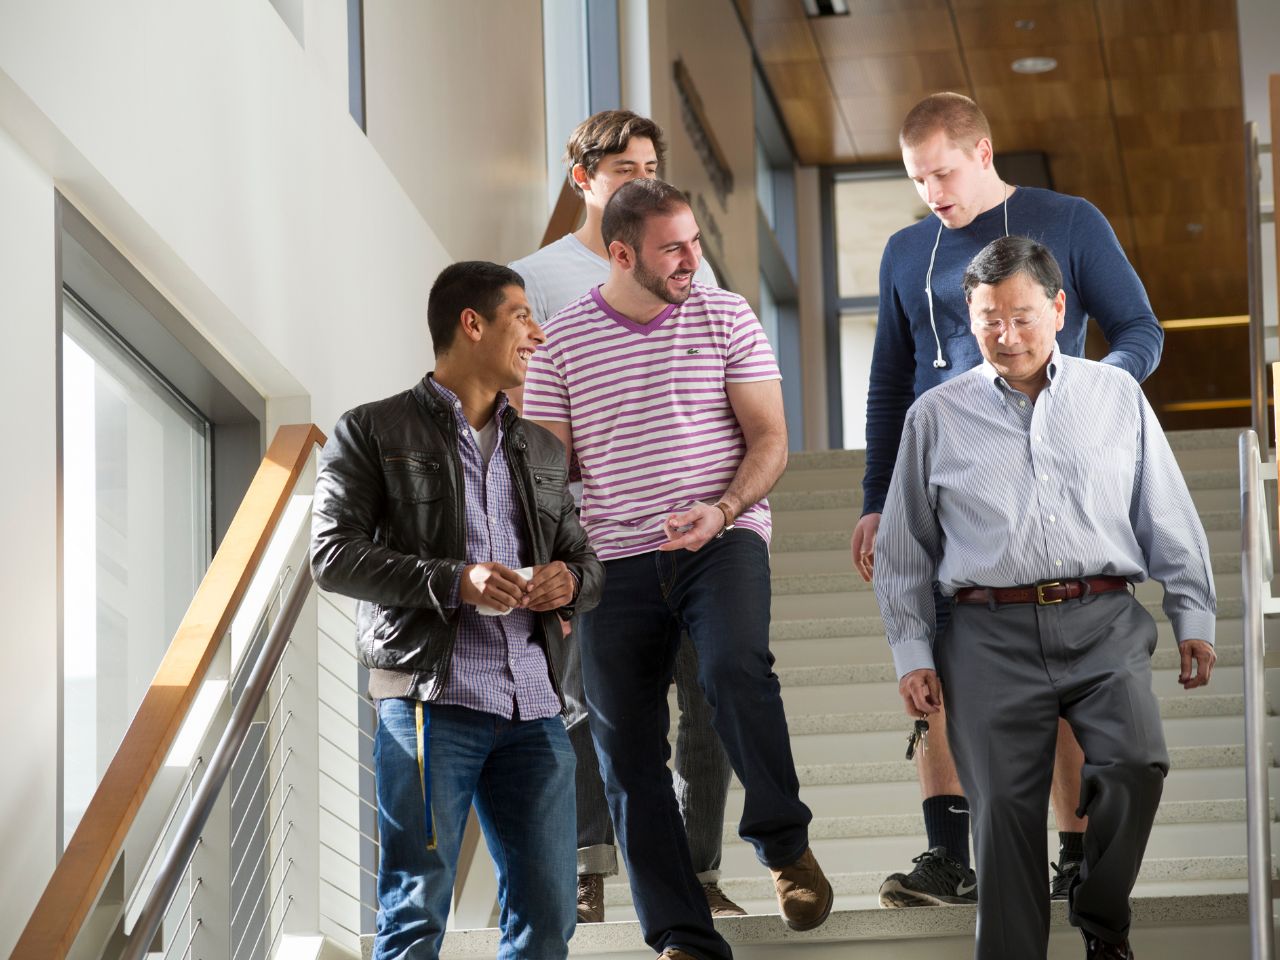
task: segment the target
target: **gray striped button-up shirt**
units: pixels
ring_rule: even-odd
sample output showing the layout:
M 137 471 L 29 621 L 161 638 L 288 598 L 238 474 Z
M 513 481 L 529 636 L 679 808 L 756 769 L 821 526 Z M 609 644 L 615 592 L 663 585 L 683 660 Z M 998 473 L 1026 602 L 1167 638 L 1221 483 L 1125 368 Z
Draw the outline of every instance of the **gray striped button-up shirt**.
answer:
M 1124 370 L 1058 354 L 1056 347 L 1049 366 L 1049 382 L 1035 402 L 1009 387 L 988 362 L 920 396 L 906 416 L 897 462 L 875 545 L 875 589 L 899 678 L 914 670 L 933 667 L 934 581 L 947 596 L 966 586 L 1006 587 L 1059 579 L 1111 575 L 1139 582 L 1151 577 L 1165 585 L 1164 607 L 1179 641 L 1198 638 L 1213 643 L 1216 603 L 1207 541 L 1195 507 L 1163 431 L 1137 383 Z

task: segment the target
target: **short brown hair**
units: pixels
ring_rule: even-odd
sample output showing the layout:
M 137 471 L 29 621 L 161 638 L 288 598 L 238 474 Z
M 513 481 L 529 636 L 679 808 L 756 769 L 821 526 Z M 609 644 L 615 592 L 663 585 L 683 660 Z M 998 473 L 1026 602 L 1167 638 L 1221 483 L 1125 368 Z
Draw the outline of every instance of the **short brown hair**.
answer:
M 666 147 L 661 129 L 654 121 L 626 110 L 607 110 L 595 114 L 576 126 L 567 144 L 564 159 L 567 165 L 569 181 L 580 196 L 583 192 L 571 175 L 573 167 L 581 163 L 589 178 L 594 177 L 600 161 L 606 156 L 623 152 L 633 137 L 647 138 L 653 143 L 659 168 L 664 162 Z
M 899 136 L 900 148 L 916 147 L 941 130 L 953 144 L 969 154 L 980 139 L 992 137 L 988 120 L 976 103 L 968 97 L 954 92 L 944 92 L 931 95 L 915 105 L 905 118 Z
M 679 189 L 661 180 L 642 178 L 627 182 L 616 190 L 606 205 L 602 219 L 602 238 L 607 249 L 614 240 L 621 240 L 634 250 L 638 249 L 643 238 L 646 221 L 653 216 L 671 214 L 681 207 L 689 207 L 688 199 Z

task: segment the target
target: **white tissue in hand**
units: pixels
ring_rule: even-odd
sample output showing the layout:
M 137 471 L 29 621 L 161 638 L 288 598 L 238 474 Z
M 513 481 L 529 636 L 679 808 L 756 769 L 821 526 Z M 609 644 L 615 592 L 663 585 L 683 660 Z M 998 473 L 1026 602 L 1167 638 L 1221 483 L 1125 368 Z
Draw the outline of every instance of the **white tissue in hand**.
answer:
M 477 604 L 475 608 L 477 613 L 484 616 L 504 616 L 511 612 L 512 608 L 505 611 L 495 607 L 481 604 Z M 514 571 L 523 581 L 529 581 L 533 575 L 533 568 L 531 566 L 518 569 Z

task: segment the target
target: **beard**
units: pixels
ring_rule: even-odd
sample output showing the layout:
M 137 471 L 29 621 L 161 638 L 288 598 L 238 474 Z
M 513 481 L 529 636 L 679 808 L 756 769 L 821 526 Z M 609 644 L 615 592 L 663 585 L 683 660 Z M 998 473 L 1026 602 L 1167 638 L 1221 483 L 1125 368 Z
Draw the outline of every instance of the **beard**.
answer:
M 677 305 L 684 303 L 689 297 L 691 290 L 691 284 L 679 293 L 672 293 L 666 284 L 669 277 L 664 277 L 648 269 L 643 260 L 637 255 L 633 275 L 637 283 L 644 289 L 660 299 L 670 304 Z

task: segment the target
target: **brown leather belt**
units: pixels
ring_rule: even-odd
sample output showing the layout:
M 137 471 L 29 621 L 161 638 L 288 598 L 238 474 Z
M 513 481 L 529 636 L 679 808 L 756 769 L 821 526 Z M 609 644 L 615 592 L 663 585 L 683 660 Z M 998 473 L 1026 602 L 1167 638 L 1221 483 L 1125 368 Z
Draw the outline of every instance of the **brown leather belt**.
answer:
M 1086 595 L 1128 589 L 1129 583 L 1124 577 L 1103 576 L 1090 578 L 1054 581 L 1046 581 L 1031 585 L 1003 588 L 969 587 L 958 590 L 953 598 L 958 603 L 1007 604 L 1034 603 L 1041 605 L 1051 605 Z

